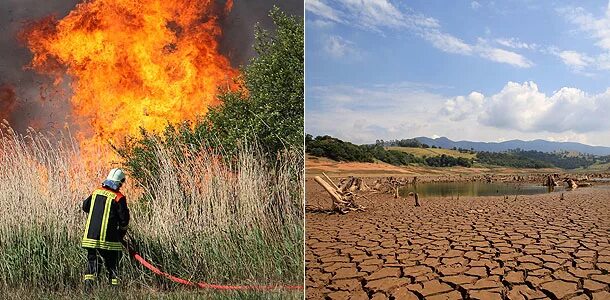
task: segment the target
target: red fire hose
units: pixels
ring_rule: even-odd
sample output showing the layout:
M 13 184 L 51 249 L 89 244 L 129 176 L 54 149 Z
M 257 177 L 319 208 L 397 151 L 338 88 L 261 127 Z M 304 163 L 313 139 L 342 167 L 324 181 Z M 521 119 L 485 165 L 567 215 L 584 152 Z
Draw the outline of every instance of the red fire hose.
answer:
M 127 243 L 123 242 L 123 244 L 128 250 L 131 256 L 143 266 L 156 274 L 164 277 L 174 282 L 203 289 L 224 290 L 274 290 L 278 289 L 291 290 L 300 290 L 304 288 L 303 286 L 284 286 L 262 285 L 220 285 L 210 284 L 203 282 L 194 282 L 179 278 L 162 271 L 147 261 L 138 253 L 130 247 Z

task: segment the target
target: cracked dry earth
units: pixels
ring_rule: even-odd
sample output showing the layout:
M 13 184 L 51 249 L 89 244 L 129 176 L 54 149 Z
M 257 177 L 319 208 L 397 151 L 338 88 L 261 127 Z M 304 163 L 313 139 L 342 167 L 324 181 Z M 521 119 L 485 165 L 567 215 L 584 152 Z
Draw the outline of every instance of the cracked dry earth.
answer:
M 457 201 L 447 198 L 422 199 L 422 207 L 414 207 L 412 199 L 395 199 L 387 195 L 374 195 L 359 203 L 368 207 L 367 212 L 353 212 L 346 215 L 306 214 L 306 294 L 308 299 L 610 299 L 610 189 L 593 188 L 565 192 L 565 200 L 561 200 L 558 193 L 540 195 L 511 197 L 507 201 L 502 197 L 464 197 Z M 327 195 L 317 185 L 307 182 L 307 201 L 318 205 L 331 203 Z

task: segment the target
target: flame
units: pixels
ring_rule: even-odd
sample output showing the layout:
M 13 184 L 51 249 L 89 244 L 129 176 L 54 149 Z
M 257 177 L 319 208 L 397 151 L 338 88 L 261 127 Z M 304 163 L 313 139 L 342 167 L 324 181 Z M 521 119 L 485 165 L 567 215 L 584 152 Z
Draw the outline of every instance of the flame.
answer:
M 222 7 L 218 7 L 217 0 L 90 0 L 77 5 L 65 18 L 58 20 L 51 16 L 28 25 L 20 35 L 34 55 L 30 67 L 37 71 L 54 77 L 58 86 L 68 74 L 73 94 L 71 98 L 72 118 L 79 128 L 78 137 L 82 148 L 106 146 L 108 142 L 120 143 L 128 136 L 137 136 L 142 128 L 151 131 L 161 131 L 167 124 L 191 120 L 207 113 L 208 107 L 220 104 L 216 96 L 219 88 L 234 88 L 233 79 L 238 73 L 218 50 L 218 40 L 222 32 L 218 20 L 231 10 L 233 4 L 230 0 Z

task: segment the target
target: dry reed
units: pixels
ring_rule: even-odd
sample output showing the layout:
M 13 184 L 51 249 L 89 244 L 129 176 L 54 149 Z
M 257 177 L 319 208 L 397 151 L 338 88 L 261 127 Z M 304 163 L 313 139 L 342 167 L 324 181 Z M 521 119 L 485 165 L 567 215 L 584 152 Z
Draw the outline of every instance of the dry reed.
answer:
M 203 280 L 218 283 L 281 283 L 302 284 L 303 272 L 303 159 L 301 154 L 288 151 L 275 162 L 268 161 L 253 147 L 242 149 L 238 158 L 229 162 L 211 151 L 194 151 L 187 145 L 174 145 L 170 148 L 158 142 L 155 152 L 160 175 L 142 186 L 127 186 L 125 190 L 132 214 L 131 233 L 141 253 L 168 271 L 193 280 Z M 48 137 L 31 130 L 24 135 L 18 135 L 5 124 L 0 129 L 0 254 L 0 287 L 33 286 L 55 291 L 69 290 L 80 286 L 85 261 L 84 252 L 79 245 L 86 215 L 80 210 L 81 202 L 102 180 L 109 166 L 101 163 L 86 163 L 78 149 L 76 141 L 68 136 Z M 172 286 L 126 258 L 122 261 L 123 280 L 128 284 L 157 288 Z

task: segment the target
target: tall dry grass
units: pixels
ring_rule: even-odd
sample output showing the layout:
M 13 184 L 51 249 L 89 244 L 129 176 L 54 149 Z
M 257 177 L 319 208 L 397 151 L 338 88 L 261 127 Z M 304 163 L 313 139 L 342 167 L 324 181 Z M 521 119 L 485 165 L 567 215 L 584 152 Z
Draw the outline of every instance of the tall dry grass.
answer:
M 142 255 L 169 272 L 196 281 L 201 280 L 216 283 L 251 284 L 303 284 L 303 158 L 301 153 L 287 152 L 277 161 L 269 161 L 253 147 L 244 147 L 238 158 L 230 161 L 211 151 L 194 151 L 187 145 L 173 145 L 170 149 L 159 142 L 155 150 L 155 158 L 159 176 L 142 181 L 144 185 L 134 186 L 133 182 L 122 192 L 127 195 L 132 217 L 129 231 Z M 84 226 L 85 215 L 80 209 L 81 202 L 103 179 L 110 165 L 86 163 L 71 137 L 54 137 L 52 142 L 48 137 L 32 131 L 20 136 L 4 125 L 0 130 L 0 254 L 0 287 L 33 286 L 55 291 L 75 289 L 80 286 L 85 263 L 84 251 L 79 245 Z M 123 280 L 128 286 L 164 288 L 173 286 L 124 257 L 121 269 Z

